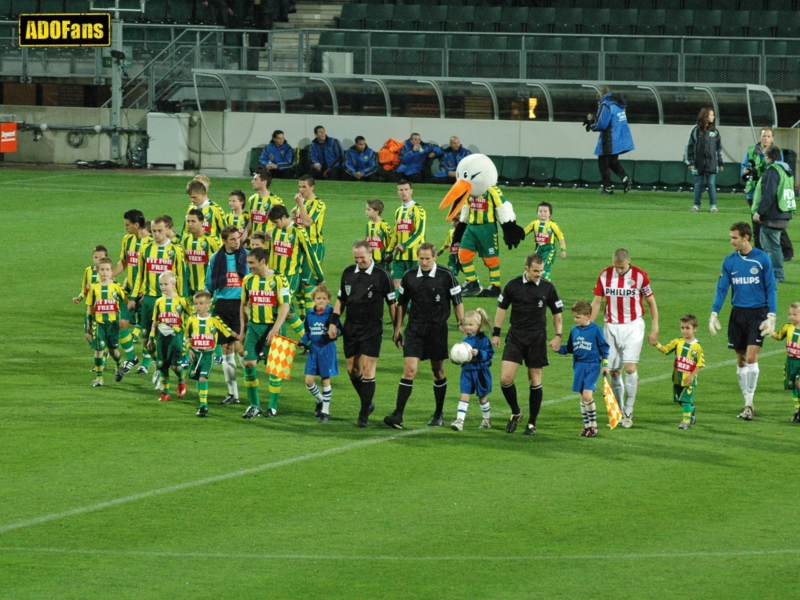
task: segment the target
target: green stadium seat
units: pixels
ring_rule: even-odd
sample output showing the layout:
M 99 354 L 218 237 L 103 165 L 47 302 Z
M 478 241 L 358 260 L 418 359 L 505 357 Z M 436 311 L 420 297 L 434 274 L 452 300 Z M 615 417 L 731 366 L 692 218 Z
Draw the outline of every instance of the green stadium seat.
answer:
M 683 36 L 689 33 L 694 22 L 694 11 L 690 10 L 672 9 L 667 9 L 665 19 L 665 24 L 663 30 L 663 35 L 670 35 Z
M 681 161 L 665 161 L 661 162 L 660 181 L 661 187 L 665 190 L 679 191 L 692 188 L 687 181 L 687 172 L 690 176 L 691 174 L 686 165 Z
M 794 8 L 794 0 L 767 0 L 766 10 L 787 11 L 792 11 Z
M 657 8 L 669 10 L 677 10 L 681 9 L 682 4 L 682 0 L 656 0 Z
M 581 33 L 585 35 L 602 35 L 606 33 L 608 29 L 608 25 L 601 24 L 597 23 L 588 24 L 584 23 L 581 27 Z M 607 38 L 606 43 L 609 42 Z M 617 39 L 615 38 L 608 38 L 611 39 Z
M 554 174 L 554 181 L 558 187 L 576 187 L 580 184 L 582 165 L 582 160 L 575 158 L 559 158 L 556 163 Z
M 616 9 L 622 9 L 628 7 L 628 0 L 601 0 L 600 4 L 601 4 L 603 8 Z
M 723 12 L 721 23 L 721 34 L 725 35 L 728 30 L 732 36 L 744 36 L 749 28 L 751 19 L 751 15 L 749 10 L 728 10 Z M 759 21 L 757 15 L 755 21 Z
M 402 4 L 396 6 L 392 17 L 393 21 L 411 21 L 415 22 L 420 19 L 421 11 L 421 7 L 418 5 Z
M 583 8 L 571 8 L 558 6 L 556 9 L 553 27 L 554 33 L 578 33 L 583 20 Z
M 529 11 L 526 27 L 527 32 L 545 32 L 552 31 L 552 27 L 555 22 L 556 10 L 554 7 L 532 7 Z
M 343 29 L 363 29 L 365 26 L 365 21 L 360 19 L 338 19 L 338 28 Z
M 730 193 L 739 192 L 744 190 L 744 184 L 740 176 L 740 164 L 736 163 L 726 163 L 723 170 L 717 173 L 716 180 L 718 191 L 728 192 Z
M 49 13 L 64 13 L 64 0 L 39 0 L 39 11 L 46 14 Z
M 349 47 L 367 47 L 369 44 L 369 33 L 351 32 L 346 32 L 344 40 L 344 46 Z
M 476 49 L 480 48 L 481 36 L 475 35 L 453 35 L 450 47 L 454 49 Z
M 640 8 L 636 26 L 637 34 L 648 36 L 659 35 L 666 24 L 666 9 L 659 9 L 641 10 Z
M 494 164 L 496 168 L 498 173 L 502 172 L 504 157 L 495 155 L 488 155 L 488 157 Z
M 581 33 L 589 33 L 588 28 L 602 29 L 604 32 L 611 23 L 611 8 L 585 8 L 583 14 L 582 28 Z
M 504 185 L 513 185 L 522 186 L 527 182 L 529 157 L 505 156 L 503 159 L 503 166 L 499 176 Z
M 765 0 L 739 0 L 739 10 L 756 11 L 764 11 L 765 7 Z M 721 8 L 723 7 L 714 6 L 714 8 Z
M 630 35 L 636 33 L 636 26 L 639 15 L 638 9 L 613 9 L 611 12 L 611 21 L 608 29 L 610 35 Z
M 640 160 L 635 162 L 634 168 L 632 172 L 629 171 L 629 176 L 632 176 L 633 182 L 637 189 L 648 189 L 653 190 L 657 189 L 660 181 L 661 165 L 661 161 L 644 160 Z
M 707 10 L 710 8 L 710 4 L 709 0 L 684 0 L 684 8 L 694 10 L 696 11 Z
M 340 16 L 341 18 L 356 19 L 365 19 L 367 16 L 368 4 L 353 3 L 343 4 Z
M 730 53 L 734 55 L 741 55 L 754 56 L 760 54 L 760 50 L 761 42 L 754 40 L 732 40 L 730 47 Z
M 582 160 L 580 180 L 585 187 L 589 187 L 600 186 L 602 179 L 599 169 L 597 158 L 588 158 Z
M 345 33 L 331 30 L 321 32 L 318 44 L 319 46 L 332 47 L 339 47 L 344 45 L 345 41 Z
M 649 54 L 658 53 L 664 54 L 667 53 L 675 53 L 676 51 L 674 39 L 664 38 L 647 38 L 645 45 L 645 52 Z
M 158 23 L 165 23 L 167 18 L 166 11 L 166 6 L 164 3 L 148 1 L 145 6 L 145 10 L 140 19 L 145 22 Z M 66 0 L 67 5 L 74 0 Z
M 621 159 L 619 162 L 622 167 L 628 175 L 629 177 L 633 176 L 635 169 L 635 161 L 627 159 Z M 621 183 L 622 180 L 612 171 L 611 176 L 612 182 L 617 183 Z
M 528 164 L 528 178 L 534 186 L 550 186 L 554 178 L 556 163 L 556 158 L 550 157 L 530 157 Z
M 10 18 L 12 14 L 12 0 L 0 0 L 0 19 Z
M 501 15 L 498 27 L 498 30 L 502 32 L 515 33 L 523 32 L 528 19 L 529 11 L 529 7 L 511 7 L 507 6 L 502 8 Z
M 194 0 L 183 1 L 179 0 L 172 0 L 168 6 L 168 21 L 175 23 L 191 23 L 195 18 L 195 4 Z
M 559 52 L 562 50 L 564 38 L 556 36 L 540 36 L 532 39 L 528 38 L 529 42 L 533 42 L 534 45 L 532 49 L 551 52 Z
M 39 12 L 38 0 L 13 0 L 12 9 L 12 15 L 35 13 Z

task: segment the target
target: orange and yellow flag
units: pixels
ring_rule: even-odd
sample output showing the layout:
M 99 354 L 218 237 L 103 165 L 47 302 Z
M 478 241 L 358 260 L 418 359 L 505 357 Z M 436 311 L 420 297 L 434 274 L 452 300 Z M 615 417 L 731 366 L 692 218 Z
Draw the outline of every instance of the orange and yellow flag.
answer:
M 620 408 L 618 403 L 611 388 L 608 378 L 604 376 L 604 398 L 609 419 L 609 427 L 612 429 L 618 425 L 622 416 Z
M 269 349 L 266 372 L 287 381 L 291 379 L 291 370 L 293 362 L 297 349 L 297 342 L 276 334 L 272 341 Z

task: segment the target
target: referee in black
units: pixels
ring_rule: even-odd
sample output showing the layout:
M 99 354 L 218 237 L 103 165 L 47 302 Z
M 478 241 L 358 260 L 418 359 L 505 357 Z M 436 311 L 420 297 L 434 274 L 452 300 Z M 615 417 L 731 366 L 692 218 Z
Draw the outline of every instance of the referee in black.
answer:
M 392 321 L 395 316 L 395 289 L 389 273 L 373 261 L 370 247 L 366 240 L 357 240 L 352 247 L 355 264 L 348 266 L 342 273 L 341 282 L 329 327 L 329 337 L 336 339 L 336 324 L 341 316 L 347 309 L 347 316 L 342 329 L 344 350 L 349 377 L 360 398 L 361 406 L 356 426 L 363 428 L 368 427 L 368 418 L 375 408 L 374 404 L 376 363 L 380 353 L 384 315 L 383 302 L 388 305 Z
M 529 399 L 530 415 L 524 435 L 535 435 L 537 418 L 542 404 L 542 368 L 548 365 L 546 319 L 548 308 L 552 314 L 555 335 L 548 345 L 556 352 L 561 345 L 563 304 L 554 285 L 542 277 L 544 267 L 542 258 L 535 253 L 526 256 L 524 274 L 508 282 L 499 297 L 492 335 L 492 344 L 499 349 L 501 328 L 505 320 L 507 310 L 511 306 L 510 326 L 502 356 L 501 371 L 501 388 L 504 396 L 511 409 L 512 414 L 506 428 L 506 433 L 514 433 L 523 416 L 517 400 L 517 392 L 514 381 L 519 366 L 524 362 L 528 369 L 529 381 Z
M 421 243 L 418 248 L 418 268 L 408 270 L 401 279 L 393 340 L 403 350 L 404 362 L 404 372 L 399 384 L 395 411 L 383 419 L 386 425 L 399 429 L 403 428 L 403 413 L 407 402 L 412 393 L 413 381 L 417 374 L 420 360 L 430 360 L 434 381 L 435 412 L 428 426 L 438 427 L 443 425 L 443 410 L 447 387 L 444 362 L 449 356 L 447 320 L 450 316 L 450 307 L 452 303 L 457 322 L 461 326 L 464 315 L 460 286 L 450 270 L 437 265 L 435 261 L 436 247 L 429 243 Z M 405 342 L 400 331 L 406 311 L 409 315 L 409 321 L 405 331 Z

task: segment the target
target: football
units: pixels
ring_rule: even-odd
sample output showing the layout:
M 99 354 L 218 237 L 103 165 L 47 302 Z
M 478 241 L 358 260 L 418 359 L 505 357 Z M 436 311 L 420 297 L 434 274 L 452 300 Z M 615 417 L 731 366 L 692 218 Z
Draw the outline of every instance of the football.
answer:
M 450 357 L 452 362 L 459 365 L 468 362 L 472 359 L 472 347 L 468 344 L 464 342 L 460 342 L 453 345 L 450 352 Z

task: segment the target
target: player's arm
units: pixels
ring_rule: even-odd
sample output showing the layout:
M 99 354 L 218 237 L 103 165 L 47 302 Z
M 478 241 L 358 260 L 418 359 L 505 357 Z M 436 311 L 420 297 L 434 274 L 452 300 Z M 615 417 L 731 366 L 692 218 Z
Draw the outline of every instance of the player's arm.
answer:
M 145 279 L 146 275 L 145 270 L 145 253 L 143 248 L 140 248 L 138 263 L 137 276 L 133 286 L 128 304 L 128 310 L 134 310 L 136 302 L 143 293 Z
M 279 306 L 275 321 L 267 337 L 267 340 L 270 344 L 274 337 L 280 330 L 284 323 L 291 309 L 291 298 L 288 281 L 281 277 L 282 283 L 284 286 L 279 292 L 278 298 Z
M 304 231 L 298 231 L 298 242 L 300 243 L 302 252 L 305 253 L 311 267 L 320 284 L 324 283 L 324 276 L 321 265 L 315 252 L 311 247 L 307 237 Z
M 502 326 L 505 320 L 507 309 L 498 307 L 495 316 L 493 325 L 492 340 L 492 344 L 495 348 L 499 348 L 500 344 L 500 335 Z
M 85 298 L 84 291 L 87 287 L 87 276 L 89 272 L 87 268 L 84 272 L 81 283 L 81 289 L 78 296 L 73 297 L 72 301 L 77 304 L 82 302 Z
M 561 255 L 562 259 L 566 259 L 566 244 L 564 235 L 561 229 L 556 223 L 552 222 L 551 224 L 553 231 L 554 236 L 558 241 L 561 248 Z
M 557 313 L 553 314 L 553 323 L 555 334 L 553 338 L 550 343 L 550 347 L 555 351 L 559 350 L 563 337 L 562 316 L 562 312 Z
M 658 313 L 657 305 L 653 293 L 645 297 L 645 301 L 647 302 L 650 314 L 651 326 L 651 330 L 648 336 L 649 344 L 654 345 L 658 343 L 658 334 L 659 330 Z
M 721 330 L 722 326 L 719 321 L 718 316 L 727 295 L 731 283 L 729 261 L 727 257 L 723 262 L 721 271 L 716 288 L 715 297 L 712 306 L 712 311 L 709 320 L 709 330 L 712 336 L 716 336 L 717 332 Z
M 603 297 L 595 294 L 591 303 L 592 311 L 590 317 L 590 321 L 594 322 L 598 315 L 600 311 L 602 304 Z
M 240 303 L 240 338 L 243 340 L 245 336 L 249 313 L 248 314 L 249 294 L 247 288 L 247 277 L 242 284 L 242 293 Z
M 85 299 L 86 313 L 84 321 L 84 333 L 86 338 L 90 343 L 92 340 L 92 336 L 94 313 L 94 289 L 92 287 L 87 294 Z

